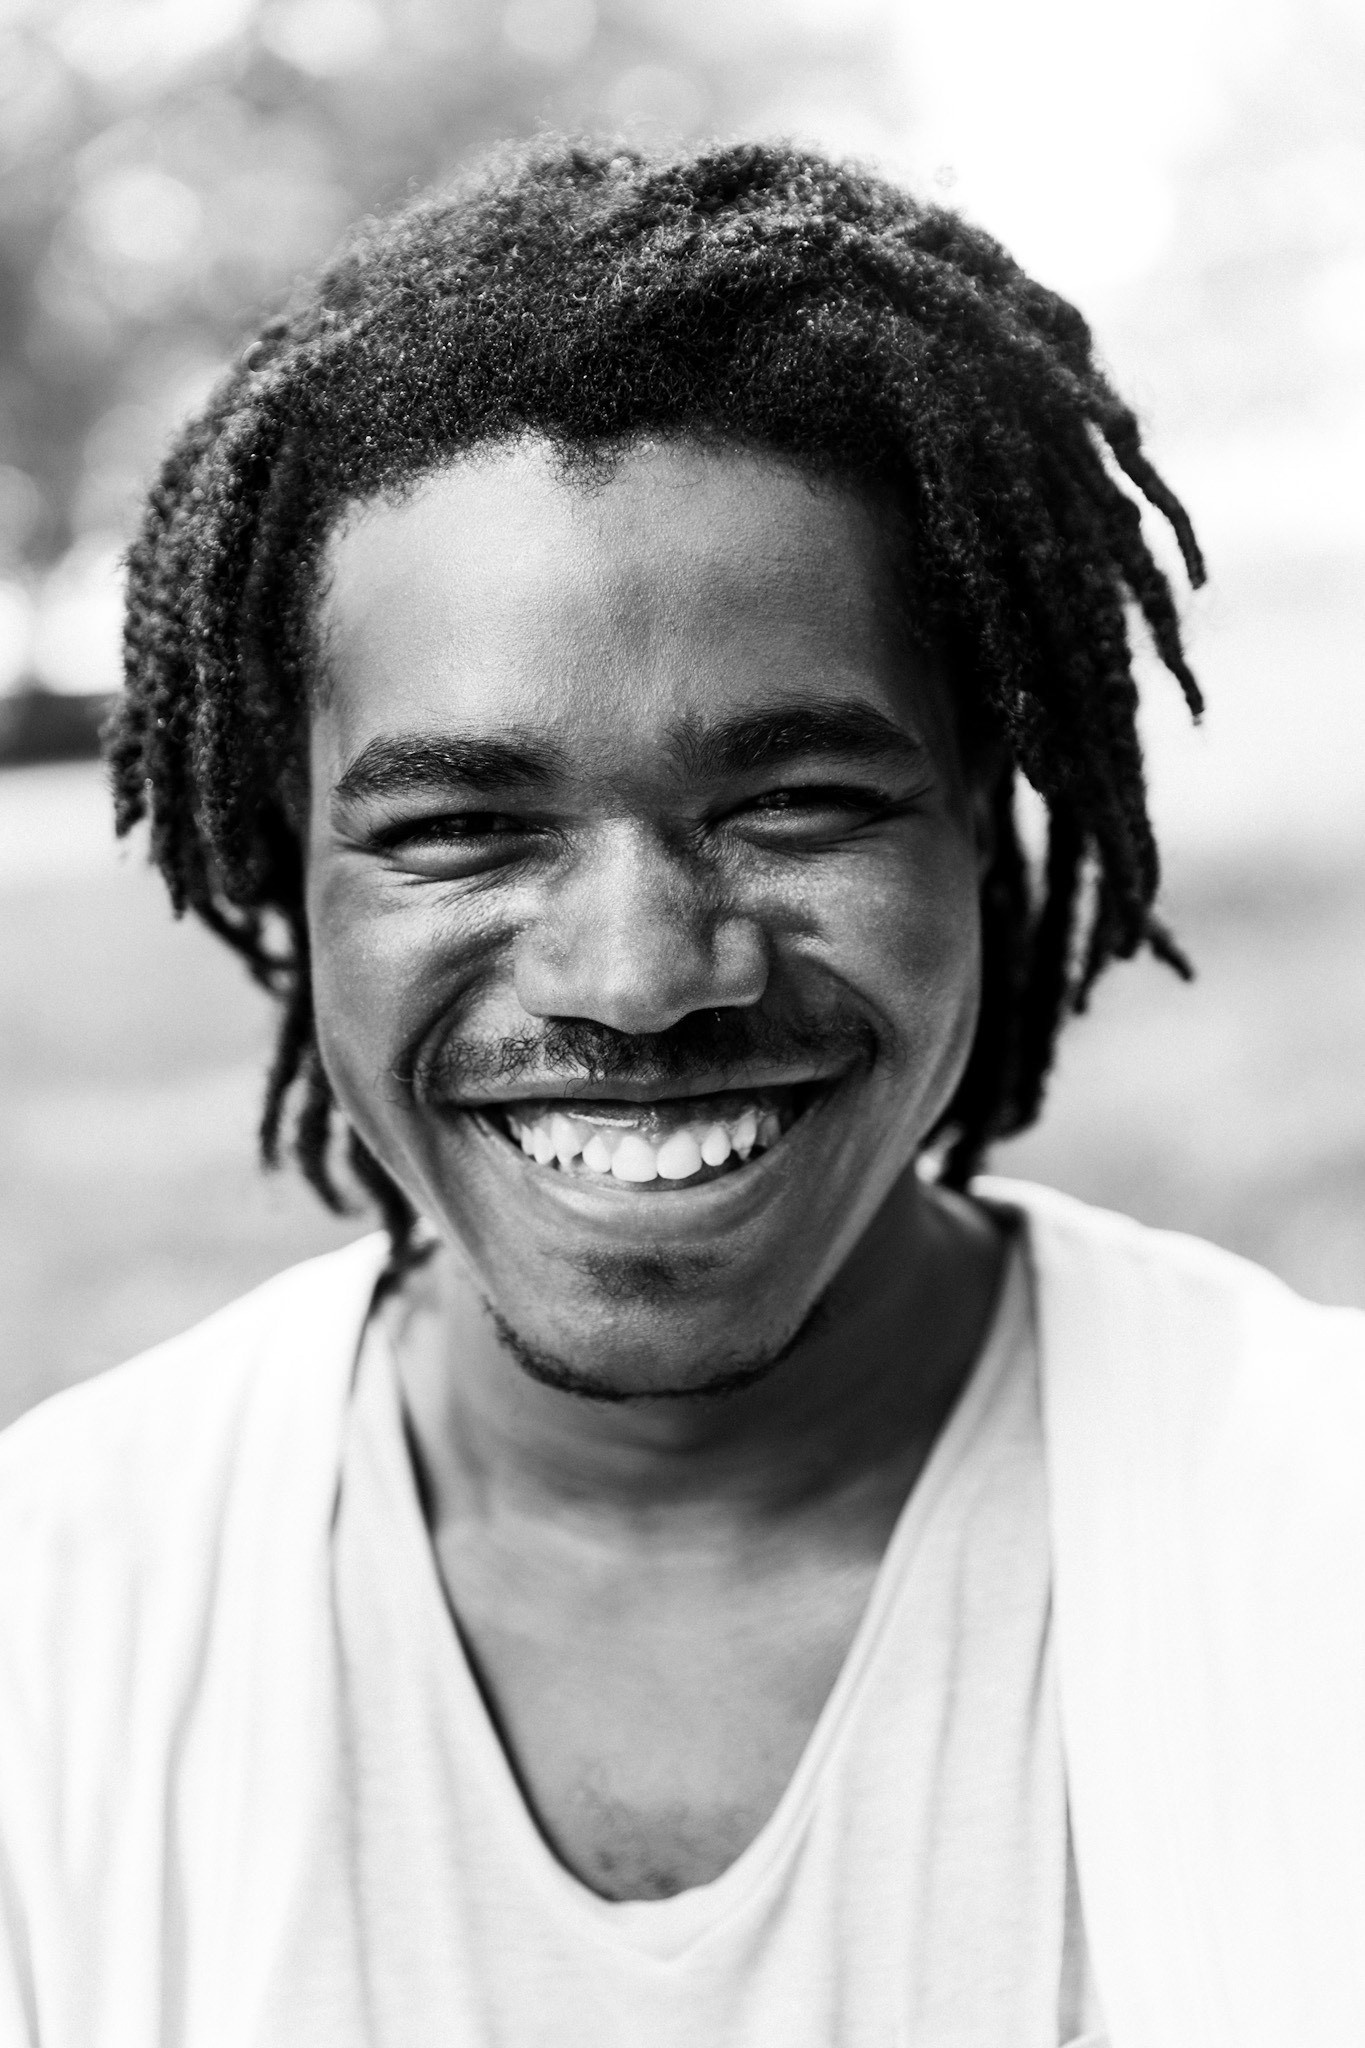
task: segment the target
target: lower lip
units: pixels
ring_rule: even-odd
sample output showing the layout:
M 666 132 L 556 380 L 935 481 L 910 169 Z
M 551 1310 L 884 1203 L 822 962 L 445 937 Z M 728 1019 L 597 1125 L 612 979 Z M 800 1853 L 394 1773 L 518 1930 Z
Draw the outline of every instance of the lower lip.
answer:
M 456 1112 L 499 1154 L 521 1169 L 519 1178 L 534 1198 L 553 1201 L 587 1223 L 603 1223 L 617 1233 L 627 1214 L 633 1230 L 652 1225 L 661 1235 L 673 1238 L 735 1221 L 743 1211 L 766 1196 L 774 1162 L 778 1171 L 825 1111 L 841 1084 L 836 1079 L 814 1098 L 775 1143 L 728 1172 L 693 1186 L 676 1184 L 663 1191 L 653 1182 L 646 1187 L 617 1180 L 609 1174 L 593 1177 L 566 1174 L 554 1166 L 535 1163 L 513 1141 L 475 1112 Z

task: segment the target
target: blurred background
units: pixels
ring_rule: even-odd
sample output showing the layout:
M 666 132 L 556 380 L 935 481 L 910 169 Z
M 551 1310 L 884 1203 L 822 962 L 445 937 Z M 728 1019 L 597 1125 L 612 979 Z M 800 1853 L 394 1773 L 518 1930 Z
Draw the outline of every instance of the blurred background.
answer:
M 485 0 L 0 0 L 0 1418 L 180 1328 L 279 1266 L 369 1226 L 329 1219 L 289 1176 L 260 1177 L 252 1141 L 271 1016 L 233 961 L 200 929 L 174 925 L 140 844 L 116 851 L 91 736 L 118 678 L 119 560 L 165 438 L 240 339 L 360 212 L 399 200 L 490 140 L 550 125 L 644 138 L 788 134 L 858 157 L 975 217 L 1091 317 L 1115 377 L 1143 414 L 1156 460 L 1192 510 L 1214 572 L 1186 619 L 1210 713 L 1194 733 L 1168 680 L 1147 665 L 1146 727 L 1170 918 L 1201 969 L 1191 989 L 1147 961 L 1118 969 L 1066 1042 L 1045 1121 L 996 1163 L 1247 1252 L 1319 1299 L 1365 1304 L 1365 17 L 1355 0 L 1148 0 L 1140 11 L 1075 0 Z

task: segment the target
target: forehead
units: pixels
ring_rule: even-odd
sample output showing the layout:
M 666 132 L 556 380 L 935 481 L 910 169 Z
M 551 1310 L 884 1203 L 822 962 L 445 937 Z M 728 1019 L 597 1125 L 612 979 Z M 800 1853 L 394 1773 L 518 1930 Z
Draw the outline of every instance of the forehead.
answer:
M 633 445 L 598 473 L 567 469 L 543 441 L 478 450 L 419 480 L 400 496 L 350 507 L 329 539 L 317 623 L 326 679 L 326 714 L 345 753 L 384 730 L 516 726 L 573 738 L 619 739 L 636 726 L 695 724 L 804 694 L 867 700 L 930 742 L 944 731 L 946 704 L 933 664 L 912 646 L 882 514 L 863 496 L 759 451 L 675 443 Z

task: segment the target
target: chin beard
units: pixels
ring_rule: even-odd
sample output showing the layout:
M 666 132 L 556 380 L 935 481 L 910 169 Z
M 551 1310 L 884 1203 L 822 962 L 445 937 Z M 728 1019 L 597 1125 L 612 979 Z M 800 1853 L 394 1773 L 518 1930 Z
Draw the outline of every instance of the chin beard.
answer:
M 825 1319 L 827 1312 L 825 1295 L 817 1300 L 794 1330 L 781 1343 L 746 1355 L 729 1353 L 709 1361 L 700 1380 L 685 1386 L 646 1389 L 625 1388 L 585 1372 L 557 1354 L 530 1343 L 485 1299 L 483 1304 L 502 1346 L 530 1378 L 552 1389 L 590 1401 L 614 1404 L 662 1400 L 702 1400 L 732 1397 L 758 1384 L 774 1372 Z

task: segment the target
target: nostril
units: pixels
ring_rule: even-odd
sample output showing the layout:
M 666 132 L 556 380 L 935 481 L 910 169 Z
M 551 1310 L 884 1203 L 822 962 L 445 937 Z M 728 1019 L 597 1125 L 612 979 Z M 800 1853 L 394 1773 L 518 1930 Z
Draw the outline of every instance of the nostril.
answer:
M 523 934 L 516 961 L 516 991 L 525 1010 L 536 1017 L 583 1017 L 635 1036 L 658 1034 L 697 1010 L 750 1008 L 762 999 L 768 983 L 768 951 L 765 936 L 752 920 L 730 917 L 712 924 L 680 917 L 674 903 L 665 914 L 647 904 L 632 907 L 629 898 L 614 905 L 614 915 L 587 920 L 577 929 L 567 927 L 562 917 Z

